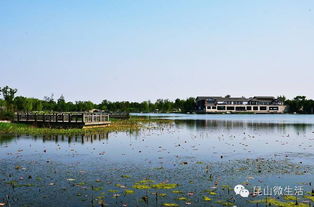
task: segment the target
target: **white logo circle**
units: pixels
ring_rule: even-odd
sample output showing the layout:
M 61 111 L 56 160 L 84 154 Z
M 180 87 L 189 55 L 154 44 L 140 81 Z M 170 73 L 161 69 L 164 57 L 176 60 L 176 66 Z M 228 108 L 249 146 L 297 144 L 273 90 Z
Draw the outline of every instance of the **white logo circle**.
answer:
M 238 186 L 237 184 L 234 188 L 234 192 L 235 192 L 237 196 L 238 194 L 242 197 L 246 197 L 245 198 L 249 196 L 249 191 L 246 189 L 245 188 L 243 185 L 238 184 Z
M 245 197 L 245 198 L 249 196 L 249 191 L 246 189 L 244 189 L 240 191 L 240 195 L 241 197 Z
M 236 185 L 234 188 L 234 191 L 237 195 L 240 194 L 240 191 L 246 188 L 244 186 L 239 184 L 240 185 Z

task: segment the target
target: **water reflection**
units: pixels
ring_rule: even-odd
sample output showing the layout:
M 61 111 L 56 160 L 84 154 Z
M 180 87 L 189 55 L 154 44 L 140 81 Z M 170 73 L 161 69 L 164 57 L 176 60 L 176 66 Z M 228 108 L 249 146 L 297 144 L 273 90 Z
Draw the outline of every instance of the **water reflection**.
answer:
M 54 143 L 62 142 L 66 142 L 70 143 L 75 142 L 81 143 L 83 144 L 87 142 L 90 143 L 94 143 L 92 142 L 97 141 L 108 140 L 109 134 L 108 132 L 106 133 L 92 134 L 86 135 L 64 136 L 66 135 L 46 135 L 42 137 L 43 142 L 52 141 L 56 142 Z M 37 139 L 37 137 L 34 137 L 34 139 Z
M 238 132 L 248 130 L 248 131 L 273 132 L 275 131 L 280 132 L 294 132 L 297 134 L 310 132 L 314 129 L 314 124 L 306 123 L 283 123 L 247 121 L 227 120 L 188 120 L 179 119 L 175 120 L 172 120 L 166 123 L 148 123 L 147 125 L 148 129 L 165 131 L 164 130 L 168 129 L 177 130 L 184 129 L 188 131 L 202 132 L 203 131 L 209 131 L 219 133 L 217 132 L 223 131 L 231 133 L 232 132 Z M 63 142 L 72 143 L 72 142 L 84 144 L 85 143 L 90 143 L 97 142 L 109 139 L 109 134 L 115 134 L 120 132 L 107 132 L 103 133 L 91 134 L 69 135 L 49 135 L 49 134 L 29 136 L 21 135 L 0 135 L 0 146 L 8 144 L 16 139 L 24 139 L 41 140 L 44 142 L 56 142 L 54 143 Z M 147 132 L 147 128 L 143 128 L 142 130 L 131 130 L 123 133 L 125 133 L 135 139 L 142 137 Z
M 176 126 L 180 127 L 186 127 L 190 129 L 202 130 L 205 129 L 220 130 L 222 129 L 227 130 L 242 129 L 263 130 L 261 131 L 270 130 L 279 130 L 277 129 L 284 130 L 290 128 L 294 129 L 295 131 L 300 132 L 313 129 L 314 124 L 302 123 L 275 123 L 271 122 L 267 123 L 265 122 L 247 121 L 243 121 L 223 120 L 174 120 Z
M 0 146 L 6 144 L 7 144 L 13 141 L 16 136 L 12 135 L 2 135 L 4 134 L 0 135 Z
M 0 136 L 0 145 L 10 144 L 9 143 L 15 140 L 22 139 L 26 139 L 24 138 L 35 140 L 33 141 L 41 140 L 44 142 L 56 142 L 54 143 L 63 142 L 71 143 L 73 142 L 85 144 L 83 143 L 92 143 L 96 141 L 99 141 L 108 140 L 109 136 L 109 132 L 105 132 L 107 133 L 90 134 L 76 135 L 71 136 L 65 135 L 42 135 L 40 136 L 36 135 L 32 136 L 10 135 L 4 135 Z
M 0 179 L 2 183 L 0 190 L 0 202 L 6 201 L 12 206 L 57 206 L 98 206 L 95 202 L 103 199 L 110 206 L 162 206 L 162 203 L 176 203 L 180 206 L 185 206 L 186 201 L 178 199 L 178 192 L 182 192 L 182 196 L 194 193 L 189 199 L 191 206 L 223 206 L 217 201 L 233 199 L 234 193 L 226 189 L 226 186 L 233 186 L 240 183 L 247 183 L 249 190 L 257 185 L 270 186 L 274 185 L 289 186 L 295 186 L 302 182 L 306 192 L 312 191 L 313 169 L 314 160 L 313 151 L 313 123 L 301 122 L 291 123 L 244 120 L 232 120 L 225 116 L 225 120 L 173 120 L 165 122 L 151 122 L 140 131 L 117 132 L 94 134 L 82 134 L 74 136 L 60 135 L 29 136 L 2 136 L 0 144 Z M 174 189 L 154 189 L 150 190 L 167 196 L 159 197 L 157 203 L 154 195 L 143 189 L 132 187 L 137 183 L 150 186 L 149 181 L 156 183 L 167 183 L 180 184 Z M 258 206 L 243 199 L 233 200 L 232 206 Z M 211 196 L 212 202 L 204 201 L 203 196 Z M 208 189 L 216 189 L 215 194 L 209 194 Z M 133 194 L 127 194 L 124 190 L 132 190 Z M 145 203 L 142 198 L 146 198 L 151 203 Z

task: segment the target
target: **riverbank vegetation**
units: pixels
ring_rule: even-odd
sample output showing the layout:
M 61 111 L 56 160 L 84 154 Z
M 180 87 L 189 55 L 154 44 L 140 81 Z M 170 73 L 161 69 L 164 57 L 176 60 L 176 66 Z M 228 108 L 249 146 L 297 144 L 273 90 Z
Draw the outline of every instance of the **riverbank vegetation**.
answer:
M 171 120 L 152 119 L 143 117 L 134 117 L 124 120 L 112 120 L 111 125 L 105 127 L 93 128 L 85 128 L 81 129 L 77 128 L 66 129 L 48 128 L 44 128 L 36 127 L 31 125 L 16 123 L 0 123 L 0 135 L 40 135 L 80 135 L 97 134 L 111 132 L 127 132 L 138 131 L 145 128 L 145 129 L 154 128 L 158 125 L 159 126 L 163 126 L 163 124 L 168 124 L 172 122 Z
M 151 112 L 166 113 L 172 112 L 183 113 L 194 112 L 196 103 L 195 98 L 191 97 L 186 99 L 177 99 L 173 101 L 166 99 L 159 99 L 154 102 L 148 101 L 138 102 L 120 101 L 112 102 L 105 99 L 100 103 L 94 103 L 90 101 L 75 101 L 77 102 L 66 101 L 65 97 L 62 95 L 56 100 L 53 95 L 45 97 L 43 100 L 35 98 L 30 98 L 22 96 L 15 96 L 18 90 L 6 86 L 0 89 L 0 96 L 2 93 L 3 99 L 0 99 L 0 119 L 13 119 L 13 113 L 17 111 L 23 112 L 38 111 L 45 111 L 49 112 L 54 111 L 61 112 L 88 111 L 93 109 L 97 109 L 109 112 L 128 112 L 147 113 Z M 314 100 L 308 99 L 304 96 L 298 96 L 288 101 L 284 96 L 279 96 L 278 98 L 287 105 L 287 113 L 314 114 Z

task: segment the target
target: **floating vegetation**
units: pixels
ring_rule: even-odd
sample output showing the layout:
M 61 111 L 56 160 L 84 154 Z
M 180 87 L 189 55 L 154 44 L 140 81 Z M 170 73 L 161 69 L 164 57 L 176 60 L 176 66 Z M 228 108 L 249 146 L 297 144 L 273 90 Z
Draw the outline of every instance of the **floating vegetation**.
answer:
M 219 200 L 214 202 L 223 206 L 234 206 L 234 203 L 229 202 L 227 201 Z
M 207 196 L 204 196 L 201 198 L 205 201 L 211 201 L 212 199 Z
M 96 199 L 101 200 L 102 200 L 106 197 L 102 196 L 97 196 Z
M 178 207 L 179 205 L 175 203 L 164 203 L 161 205 L 168 207 Z
M 121 178 L 131 178 L 131 176 L 127 175 L 121 175 Z
M 95 191 L 102 191 L 103 189 L 103 187 L 92 187 L 92 190 Z
M 115 193 L 120 192 L 117 190 L 110 190 L 112 189 L 108 190 L 108 192 Z
M 297 197 L 295 196 L 289 195 L 285 195 L 283 198 L 286 200 L 291 200 L 296 201 L 297 199 Z
M 298 202 L 294 201 L 294 202 L 289 201 L 283 202 L 285 201 L 281 201 L 277 199 L 273 198 L 270 197 L 270 198 L 259 200 L 251 201 L 251 203 L 265 203 L 269 205 L 272 205 L 282 207 L 296 207 L 294 206 L 303 207 L 307 207 L 310 205 L 306 203 Z
M 137 183 L 145 184 L 154 183 L 155 181 L 149 179 L 145 179 L 140 181 Z
M 178 197 L 177 200 L 185 200 L 183 201 L 189 200 L 185 197 Z
M 305 195 L 304 198 L 308 199 L 314 202 L 314 196 L 311 196 Z
M 87 184 L 84 182 L 80 182 L 75 185 L 77 186 L 83 186 Z
M 124 190 L 125 194 L 134 194 L 136 192 L 132 190 L 125 190 L 125 192 Z
M 211 195 L 217 195 L 217 193 L 215 191 L 211 190 L 207 190 L 209 189 L 202 191 L 205 192 Z
M 148 185 L 138 184 L 136 184 L 132 186 L 133 188 L 138 189 L 150 189 L 152 188 Z
M 19 184 L 15 185 L 15 187 L 32 187 L 35 185 L 33 184 Z
M 126 188 L 126 186 L 121 184 L 115 184 L 116 187 L 122 188 Z
M 160 183 L 152 185 L 152 188 L 161 189 L 173 189 L 177 187 L 178 185 L 179 184 L 175 184 L 163 183 Z

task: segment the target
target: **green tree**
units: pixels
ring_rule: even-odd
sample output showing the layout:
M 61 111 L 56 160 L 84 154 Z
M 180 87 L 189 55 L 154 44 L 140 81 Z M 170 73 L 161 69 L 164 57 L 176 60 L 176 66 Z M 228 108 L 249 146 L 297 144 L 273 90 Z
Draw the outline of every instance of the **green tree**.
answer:
M 59 99 L 58 98 L 57 103 L 56 110 L 60 112 L 63 111 L 68 111 L 67 105 L 65 99 L 63 95 L 61 95 Z
M 174 107 L 177 111 L 181 112 L 183 110 L 185 101 L 178 98 L 177 98 L 174 103 Z
M 140 107 L 140 111 L 137 112 L 147 112 L 145 113 L 150 112 L 150 102 L 149 101 L 145 101 L 143 102 L 142 102 Z
M 284 103 L 285 103 L 287 99 L 286 98 L 284 95 L 280 95 L 282 96 L 278 96 L 277 98 L 279 102 Z
M 189 98 L 184 102 L 183 111 L 183 112 L 187 113 L 185 112 L 194 112 L 195 110 L 196 103 L 195 98 L 191 97 Z
M 26 107 L 25 109 L 26 103 L 26 99 L 28 98 L 21 96 L 17 96 L 16 98 L 15 96 L 14 102 L 15 110 L 20 111 L 26 111 Z
M 2 108 L 3 107 L 5 106 L 5 101 L 2 99 L 0 99 L 0 111 Z
M 33 109 L 33 103 L 32 99 L 27 98 L 25 104 L 25 111 L 28 112 L 32 111 Z
M 44 101 L 42 103 L 43 107 L 43 110 L 48 111 L 52 111 L 56 109 L 56 102 L 54 100 L 54 94 L 50 94 L 52 95 L 50 97 L 46 96 L 44 97 Z
M 33 110 L 38 111 L 42 111 L 43 109 L 43 104 L 41 100 L 37 99 L 33 99 L 33 105 L 32 103 L 33 107 Z
M 6 87 L 0 88 L 0 92 L 1 92 L 6 103 L 6 110 L 11 111 L 13 111 L 13 107 L 14 97 L 17 92 L 17 89 L 10 88 L 9 86 L 4 86 Z
M 78 101 L 76 102 L 77 110 L 80 111 L 88 111 L 94 108 L 94 104 L 90 101 Z

